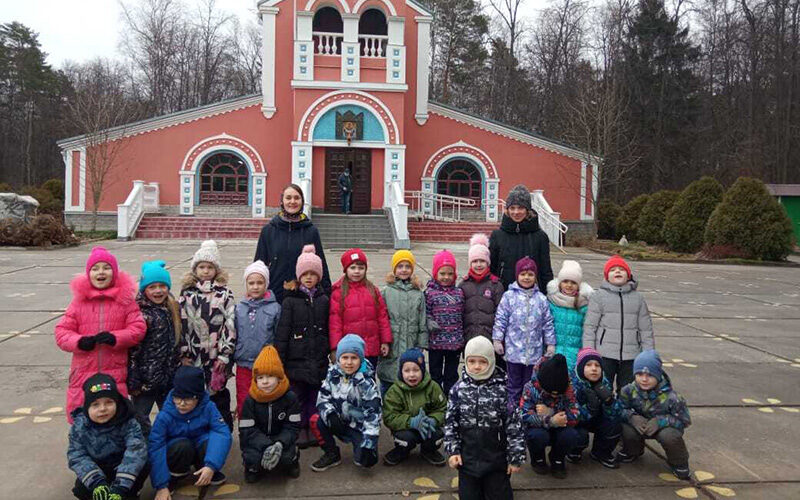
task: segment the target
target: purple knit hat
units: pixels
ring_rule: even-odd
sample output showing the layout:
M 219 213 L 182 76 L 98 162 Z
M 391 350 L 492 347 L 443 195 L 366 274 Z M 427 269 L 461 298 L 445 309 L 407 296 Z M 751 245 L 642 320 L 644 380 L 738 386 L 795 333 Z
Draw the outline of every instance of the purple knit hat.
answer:
M 585 379 L 584 370 L 586 363 L 592 360 L 596 361 L 600 364 L 602 370 L 602 358 L 598 351 L 592 348 L 587 347 L 580 349 L 577 356 L 576 367 L 576 373 L 581 379 Z
M 538 274 L 538 268 L 536 263 L 531 257 L 525 256 L 518 260 L 516 264 L 515 271 L 515 277 L 518 277 L 521 272 L 526 271 L 531 271 L 535 274 Z

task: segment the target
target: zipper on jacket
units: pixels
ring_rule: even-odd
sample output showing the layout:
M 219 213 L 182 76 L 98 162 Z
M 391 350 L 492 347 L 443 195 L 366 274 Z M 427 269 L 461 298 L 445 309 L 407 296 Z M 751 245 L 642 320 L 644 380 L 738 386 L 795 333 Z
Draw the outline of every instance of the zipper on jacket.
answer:
M 104 324 L 104 300 L 101 297 L 99 307 L 99 328 L 98 332 L 105 331 Z M 97 353 L 97 368 L 98 372 L 102 372 L 102 345 L 96 345 Z
M 618 292 L 620 301 L 620 331 L 621 337 L 620 339 L 619 358 L 620 363 L 623 359 L 624 334 L 624 303 L 623 299 L 622 292 Z
M 267 434 L 271 436 L 272 432 L 271 433 L 272 415 L 272 403 L 269 403 L 268 408 L 268 430 Z
M 604 328 L 600 338 L 599 345 L 601 346 L 603 342 L 606 331 L 606 329 Z

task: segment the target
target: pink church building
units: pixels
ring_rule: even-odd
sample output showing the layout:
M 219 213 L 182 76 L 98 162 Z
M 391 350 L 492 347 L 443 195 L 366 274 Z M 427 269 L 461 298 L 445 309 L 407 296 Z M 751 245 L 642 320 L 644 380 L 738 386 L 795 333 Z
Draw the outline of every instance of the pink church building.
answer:
M 104 226 L 120 228 L 120 237 L 133 237 L 145 211 L 189 219 L 230 213 L 234 206 L 241 216 L 260 220 L 275 212 L 283 186 L 292 181 L 304 189 L 309 213 L 340 213 L 339 174 L 349 168 L 353 177 L 352 212 L 358 214 L 385 214 L 391 221 L 396 240 L 408 241 L 408 218 L 446 218 L 438 212 L 443 204 L 457 204 L 488 222 L 499 220 L 503 209 L 502 198 L 514 184 L 525 183 L 534 193 L 534 203 L 544 227 L 547 223 L 581 233 L 592 229 L 598 173 L 591 157 L 576 148 L 429 100 L 431 12 L 413 0 L 264 0 L 258 3 L 262 34 L 262 92 L 130 124 L 110 131 L 110 140 L 123 142 L 99 208 Z M 87 172 L 87 137 L 81 136 L 59 141 L 65 164 L 65 212 L 69 223 L 86 226 L 92 207 Z

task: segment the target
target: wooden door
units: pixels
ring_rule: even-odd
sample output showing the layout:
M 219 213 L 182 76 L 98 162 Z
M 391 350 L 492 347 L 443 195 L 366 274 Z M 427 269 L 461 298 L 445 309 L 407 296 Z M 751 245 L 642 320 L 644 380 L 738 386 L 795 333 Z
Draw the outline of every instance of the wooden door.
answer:
M 353 192 L 351 200 L 351 212 L 357 214 L 365 214 L 370 212 L 371 206 L 371 150 L 358 148 L 326 148 L 326 156 L 325 179 L 326 184 L 325 197 L 325 211 L 331 213 L 341 213 L 341 194 L 338 182 L 339 175 L 347 168 L 351 170 Z

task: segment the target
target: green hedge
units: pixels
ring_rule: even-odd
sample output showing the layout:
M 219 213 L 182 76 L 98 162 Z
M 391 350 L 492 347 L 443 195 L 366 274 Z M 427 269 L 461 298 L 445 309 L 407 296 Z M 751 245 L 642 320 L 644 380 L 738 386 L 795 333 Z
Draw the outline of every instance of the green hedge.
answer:
M 637 230 L 637 222 L 642 210 L 649 200 L 651 195 L 643 194 L 634 198 L 623 207 L 621 215 L 617 218 L 616 225 L 616 234 L 620 236 L 625 236 L 630 241 L 634 241 L 638 239 Z
M 748 259 L 783 260 L 793 249 L 793 231 L 792 224 L 785 210 L 767 190 L 762 181 L 752 178 L 740 177 L 728 190 L 711 215 L 705 230 L 704 239 L 710 254 L 737 254 Z
M 670 210 L 678 198 L 680 192 L 674 191 L 662 190 L 653 194 L 644 206 L 637 221 L 636 230 L 637 238 L 653 245 L 665 243 L 663 230 L 667 212 Z
M 609 200 L 600 200 L 597 205 L 597 224 L 598 238 L 617 240 L 617 220 L 622 213 L 622 207 L 615 203 Z
M 705 227 L 713 211 L 723 198 L 724 189 L 717 179 L 706 176 L 691 183 L 683 190 L 672 208 L 668 211 L 663 230 L 664 240 L 671 250 L 678 252 L 694 253 L 701 249 L 703 242 Z

